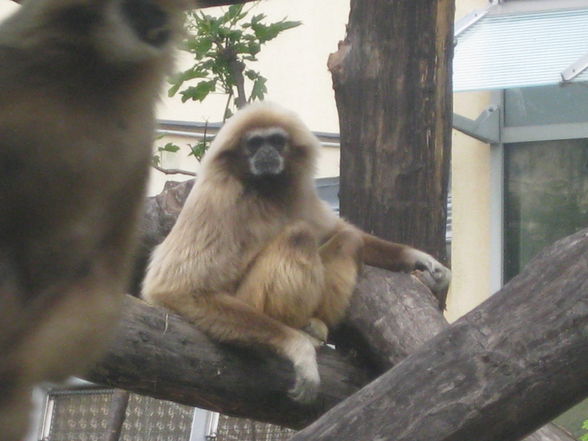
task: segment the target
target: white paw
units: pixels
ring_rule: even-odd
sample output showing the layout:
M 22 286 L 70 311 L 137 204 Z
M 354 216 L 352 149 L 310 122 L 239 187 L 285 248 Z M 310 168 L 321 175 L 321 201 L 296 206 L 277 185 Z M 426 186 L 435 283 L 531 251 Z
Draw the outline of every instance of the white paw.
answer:
M 434 294 L 445 291 L 449 286 L 451 279 L 451 271 L 427 253 L 415 249 L 411 251 L 414 259 L 414 269 L 426 273 L 426 277 L 419 278 L 429 287 Z
M 289 357 L 293 362 L 295 374 L 295 384 L 288 392 L 289 396 L 294 400 L 301 403 L 309 403 L 315 400 L 318 394 L 320 383 L 320 378 L 316 358 L 316 353 L 310 339 L 300 334 L 301 339 L 295 343 L 294 351 L 290 352 Z

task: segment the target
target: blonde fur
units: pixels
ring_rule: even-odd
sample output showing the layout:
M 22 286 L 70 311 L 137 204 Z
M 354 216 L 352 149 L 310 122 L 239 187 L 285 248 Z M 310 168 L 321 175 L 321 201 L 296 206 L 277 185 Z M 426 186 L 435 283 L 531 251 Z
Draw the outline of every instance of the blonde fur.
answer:
M 155 46 L 139 36 L 128 17 L 123 18 L 122 0 L 28 0 L 15 14 L 0 26 L 0 164 L 2 170 L 0 232 L 0 379 L 3 388 L 0 400 L 0 440 L 13 441 L 21 439 L 26 427 L 31 386 L 40 381 L 60 379 L 82 371 L 99 356 L 116 324 L 129 273 L 132 247 L 147 175 L 154 129 L 154 107 L 163 77 L 170 68 L 173 42 L 181 30 L 183 0 L 144 0 L 166 17 L 161 24 L 169 29 L 169 40 Z
M 314 175 L 320 143 L 295 114 L 274 104 L 258 103 L 249 106 L 232 117 L 219 132 L 204 160 L 201 172 L 172 231 L 154 251 L 143 285 L 143 296 L 147 301 L 167 307 L 183 315 L 216 340 L 240 344 L 269 347 L 293 363 L 297 377 L 289 395 L 296 400 L 309 401 L 316 397 L 319 381 L 313 344 L 326 338 L 326 327 L 336 326 L 344 316 L 356 282 L 365 241 L 367 262 L 395 269 L 414 269 L 412 248 L 384 241 L 366 234 L 339 218 L 316 194 Z M 279 128 L 287 134 L 287 144 L 279 158 L 285 169 L 277 168 L 274 175 L 260 179 L 252 168 L 245 141 L 253 135 L 266 133 L 270 128 Z

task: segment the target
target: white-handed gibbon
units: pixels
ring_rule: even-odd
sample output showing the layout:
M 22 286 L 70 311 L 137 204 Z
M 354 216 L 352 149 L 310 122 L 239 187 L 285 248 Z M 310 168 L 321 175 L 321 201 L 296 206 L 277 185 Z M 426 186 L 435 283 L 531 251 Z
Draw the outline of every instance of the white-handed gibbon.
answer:
M 154 251 L 143 285 L 143 297 L 149 302 L 161 305 L 179 313 L 217 341 L 268 347 L 293 363 L 297 379 L 289 394 L 294 399 L 305 403 L 315 398 L 319 384 L 315 347 L 317 340 L 326 340 L 326 332 L 343 318 L 356 282 L 361 262 L 390 269 L 407 271 L 419 269 L 429 272 L 434 291 L 446 288 L 450 277 L 450 271 L 428 254 L 406 246 L 385 241 L 363 232 L 340 218 L 317 195 L 314 182 L 315 164 L 320 145 L 318 140 L 294 114 L 276 105 L 256 102 L 235 114 L 219 132 L 204 160 L 200 174 L 170 234 Z
M 174 42 L 182 29 L 184 0 L 28 0 L 0 26 L 0 313 L 0 440 L 13 441 L 22 439 L 27 422 L 31 387 L 38 381 L 61 378 L 78 372 L 96 359 L 116 324 L 129 275 L 130 259 L 148 171 L 154 134 L 154 106 L 165 75 L 171 67 Z

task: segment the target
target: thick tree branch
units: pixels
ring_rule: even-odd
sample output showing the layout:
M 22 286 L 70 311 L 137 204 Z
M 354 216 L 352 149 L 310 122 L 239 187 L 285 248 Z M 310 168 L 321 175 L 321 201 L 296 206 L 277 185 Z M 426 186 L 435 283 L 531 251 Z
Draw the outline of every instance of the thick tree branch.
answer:
M 459 441 L 473 439 L 480 441 L 514 441 L 533 431 L 588 395 L 588 278 L 588 229 L 554 244 L 528 265 L 525 271 L 487 301 L 424 345 L 414 354 L 292 438 L 293 441 L 349 440 L 356 439 L 377 439 L 445 441 Z M 381 409 L 394 409 L 386 413 Z
M 84 377 L 88 380 L 159 398 L 217 411 L 230 415 L 247 417 L 297 428 L 305 426 L 334 405 L 356 391 L 369 380 L 366 373 L 328 347 L 321 348 L 318 358 L 320 371 L 323 380 L 319 400 L 311 407 L 304 407 L 288 399 L 286 393 L 294 378 L 293 370 L 289 363 L 269 353 L 256 353 L 252 351 L 213 343 L 200 332 L 177 316 L 162 309 L 150 306 L 138 299 L 127 296 L 122 321 L 116 337 L 105 359 Z
M 425 342 L 449 326 L 438 310 L 437 302 L 427 289 L 408 275 L 396 274 L 366 266 L 351 303 L 348 320 L 334 335 L 338 347 L 348 350 L 349 354 L 358 353 L 362 363 L 371 362 L 374 374 L 381 373 L 417 350 Z M 324 401 L 314 413 L 306 419 L 290 409 L 260 416 L 258 410 L 248 408 L 248 397 L 234 398 L 232 390 L 228 398 L 215 401 L 199 398 L 197 389 L 183 396 L 184 384 L 193 382 L 193 376 L 208 384 L 223 380 L 214 374 L 212 379 L 206 378 L 206 373 L 192 369 L 187 378 L 175 384 L 170 378 L 165 388 L 159 388 L 157 397 L 173 400 L 179 399 L 188 404 L 196 404 L 231 414 L 262 419 L 297 428 L 328 408 Z M 169 182 L 161 194 L 148 200 L 146 212 L 142 227 L 142 243 L 137 274 L 137 281 L 141 279 L 146 257 L 152 247 L 161 241 L 170 230 L 194 182 L 187 181 L 182 183 Z M 165 338 L 158 336 L 155 343 L 137 345 L 132 352 L 138 366 L 150 366 L 140 374 L 147 384 L 161 383 L 160 377 L 173 376 L 178 367 L 175 363 L 183 363 L 181 354 L 176 354 L 171 367 L 160 360 L 154 368 L 149 347 L 155 346 L 165 353 L 166 346 L 179 346 L 172 341 L 176 338 L 185 339 L 179 331 Z M 94 380 L 108 382 L 113 385 L 132 388 L 134 383 L 128 379 L 138 375 L 132 365 L 105 362 L 101 364 L 99 373 L 94 373 Z M 548 425 L 529 437 L 529 441 L 553 441 L 570 439 L 565 433 L 552 425 Z M 284 387 L 288 384 L 290 371 L 288 364 L 280 365 L 278 360 L 278 372 L 286 375 L 282 380 Z M 125 357 L 125 345 L 111 349 L 111 357 Z M 217 351 L 223 350 L 198 334 L 202 344 Z M 144 305 L 144 309 L 134 309 L 139 314 L 153 315 L 154 309 Z M 153 390 L 139 384 L 136 391 L 154 396 Z M 126 326 L 122 332 L 124 340 L 132 341 L 135 337 L 123 335 L 135 328 Z M 134 317 L 133 321 L 152 323 L 153 319 Z M 269 368 L 260 378 L 273 377 L 274 373 Z M 345 392 L 341 390 L 331 404 L 344 397 Z M 319 355 L 319 363 L 324 363 L 323 358 L 333 355 L 328 353 Z M 233 399 L 242 404 L 236 411 L 232 405 Z M 195 332 L 190 326 L 185 328 L 188 336 Z M 252 386 L 262 389 L 266 387 L 263 383 Z M 192 355 L 187 353 L 186 363 L 190 363 Z M 150 333 L 140 331 L 147 340 Z M 253 382 L 260 382 L 258 378 L 247 378 Z M 241 360 L 232 358 L 237 365 Z M 132 315 L 134 311 L 127 311 L 127 315 Z M 233 366 L 232 370 L 238 370 L 239 366 Z M 140 326 L 132 332 L 139 332 Z

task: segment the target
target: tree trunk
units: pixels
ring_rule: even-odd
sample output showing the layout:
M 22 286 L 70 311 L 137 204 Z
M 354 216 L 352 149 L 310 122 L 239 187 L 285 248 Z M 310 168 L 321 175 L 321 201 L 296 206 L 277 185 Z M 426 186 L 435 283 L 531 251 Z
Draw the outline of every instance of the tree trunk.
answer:
M 446 255 L 445 232 L 447 187 L 449 172 L 452 108 L 451 68 L 454 4 L 453 0 L 371 0 L 351 0 L 351 10 L 346 39 L 329 59 L 329 68 L 332 74 L 340 122 L 341 142 L 341 212 L 347 219 L 370 232 L 387 239 L 412 245 L 429 252 L 444 261 Z
M 304 441 L 374 439 L 402 441 L 465 441 L 514 441 L 537 429 L 588 395 L 588 279 L 588 230 L 584 230 L 553 245 L 531 262 L 523 272 L 487 301 L 429 341 L 416 352 L 294 437 L 291 441 Z

